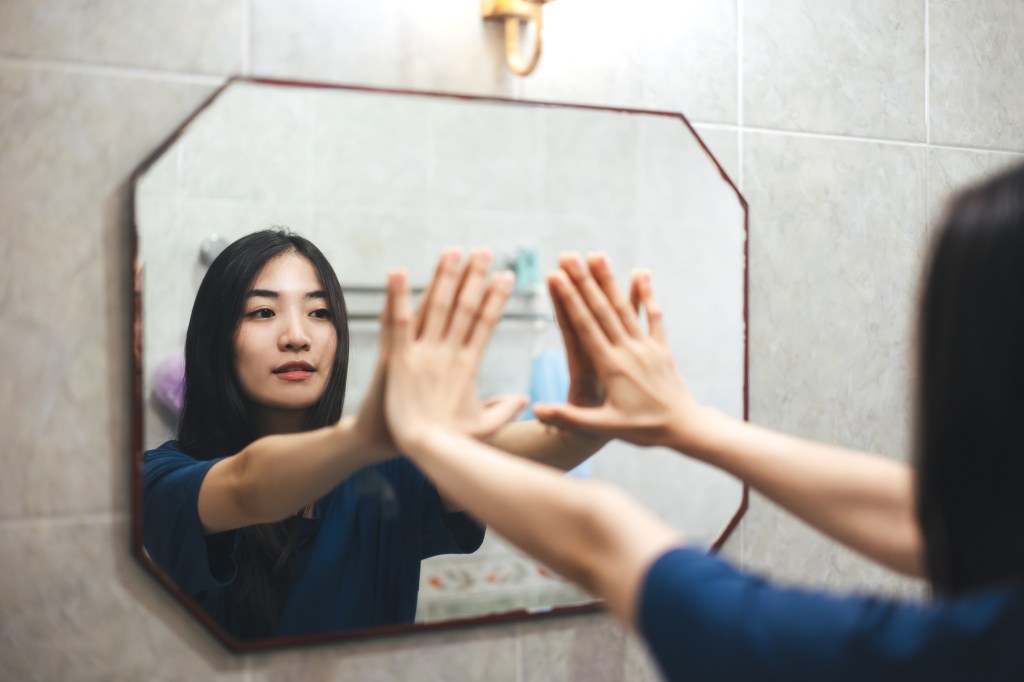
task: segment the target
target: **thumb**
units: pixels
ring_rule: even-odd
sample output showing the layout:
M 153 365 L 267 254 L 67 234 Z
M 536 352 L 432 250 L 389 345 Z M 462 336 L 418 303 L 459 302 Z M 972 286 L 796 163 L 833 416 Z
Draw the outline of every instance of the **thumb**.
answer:
M 570 404 L 538 404 L 533 406 L 533 413 L 539 421 L 546 424 L 597 433 L 603 433 L 608 431 L 609 416 L 605 407 L 582 407 Z
M 495 396 L 484 401 L 480 415 L 473 429 L 474 435 L 478 437 L 489 435 L 515 418 L 529 402 L 529 397 L 521 395 L 503 395 Z

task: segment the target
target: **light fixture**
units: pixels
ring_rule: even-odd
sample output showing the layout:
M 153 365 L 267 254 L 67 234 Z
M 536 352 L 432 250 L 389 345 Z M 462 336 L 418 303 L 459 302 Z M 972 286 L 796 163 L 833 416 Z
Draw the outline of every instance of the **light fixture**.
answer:
M 481 0 L 481 16 L 486 20 L 503 20 L 505 25 L 506 60 L 511 70 L 518 75 L 523 76 L 529 75 L 535 69 L 540 57 L 542 46 L 542 5 L 553 0 Z M 525 62 L 521 55 L 519 38 L 521 25 L 527 25 L 534 24 L 534 35 L 533 48 L 529 58 Z

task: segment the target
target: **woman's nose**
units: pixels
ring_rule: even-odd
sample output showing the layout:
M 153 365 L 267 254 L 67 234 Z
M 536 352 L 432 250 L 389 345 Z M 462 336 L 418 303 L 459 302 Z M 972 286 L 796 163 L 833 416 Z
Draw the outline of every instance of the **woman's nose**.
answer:
M 310 348 L 311 340 L 308 332 L 305 327 L 305 318 L 301 315 L 296 314 L 288 316 L 287 322 L 279 341 L 279 345 L 282 350 L 296 351 L 297 350 L 307 350 Z

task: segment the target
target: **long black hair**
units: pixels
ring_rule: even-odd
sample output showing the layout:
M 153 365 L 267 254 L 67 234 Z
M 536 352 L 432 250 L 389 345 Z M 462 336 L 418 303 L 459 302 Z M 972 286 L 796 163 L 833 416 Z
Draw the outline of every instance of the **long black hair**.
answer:
M 245 296 L 267 262 L 280 254 L 295 253 L 307 259 L 315 269 L 326 297 L 326 305 L 337 333 L 337 348 L 328 382 L 319 400 L 306 411 L 306 425 L 309 430 L 339 421 L 345 396 L 349 350 L 347 314 L 342 290 L 333 268 L 316 246 L 306 239 L 282 229 L 270 229 L 247 235 L 230 244 L 211 264 L 197 292 L 186 335 L 184 401 L 178 429 L 179 447 L 190 456 L 204 460 L 236 454 L 260 435 L 248 402 L 234 369 L 234 339 L 244 312 Z M 287 594 L 289 560 L 293 553 L 293 518 L 280 522 L 240 528 L 240 549 L 237 559 L 238 574 L 232 590 L 250 636 L 271 634 Z
M 1024 166 L 1019 166 L 959 195 L 950 204 L 936 238 L 925 282 L 920 316 L 916 443 L 918 516 L 924 536 L 927 571 L 937 594 L 959 594 L 988 586 L 1008 584 L 1024 585 L 1024 408 Z

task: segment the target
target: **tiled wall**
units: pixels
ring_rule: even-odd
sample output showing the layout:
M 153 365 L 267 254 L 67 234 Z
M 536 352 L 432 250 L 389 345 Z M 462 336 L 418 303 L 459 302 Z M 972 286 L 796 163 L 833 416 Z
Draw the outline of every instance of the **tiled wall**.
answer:
M 607 617 L 595 616 L 374 641 L 269 655 L 237 657 L 223 652 L 128 557 L 129 331 L 125 184 L 135 165 L 230 74 L 238 73 L 685 111 L 744 190 L 751 207 L 750 268 L 751 419 L 756 422 L 903 458 L 907 452 L 910 315 L 930 223 L 950 188 L 1024 157 L 1024 15 L 1019 0 L 800 0 L 560 1 L 547 8 L 546 52 L 536 75 L 519 81 L 501 66 L 501 28 L 481 25 L 475 0 L 360 2 L 352 0 L 185 0 L 141 3 L 124 0 L 0 0 L 0 312 L 5 323 L 0 345 L 7 369 L 0 396 L 0 679 L 107 679 L 642 680 L 656 677 L 640 645 Z M 900 581 L 827 542 L 755 495 L 749 513 L 726 553 L 740 563 L 791 582 L 917 593 L 917 586 Z

